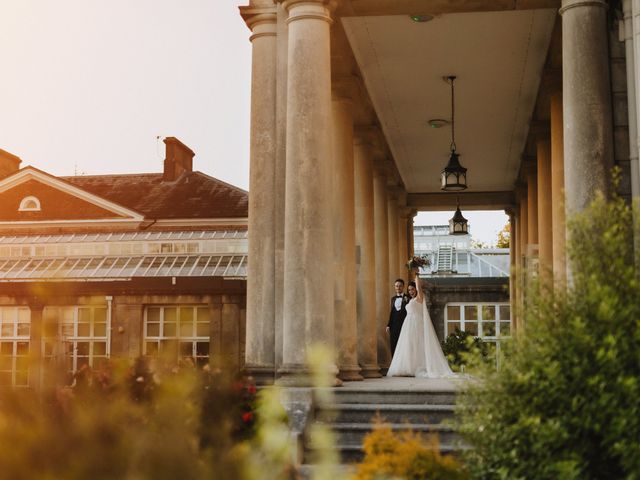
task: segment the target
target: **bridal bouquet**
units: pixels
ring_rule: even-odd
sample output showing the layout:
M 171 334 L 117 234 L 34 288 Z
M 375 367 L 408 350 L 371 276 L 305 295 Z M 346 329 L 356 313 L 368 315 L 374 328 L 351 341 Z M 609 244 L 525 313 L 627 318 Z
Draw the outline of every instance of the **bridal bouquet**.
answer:
M 407 262 L 406 266 L 409 271 L 416 269 L 420 269 L 422 267 L 429 267 L 431 263 L 427 255 L 423 255 L 421 256 L 414 256 Z

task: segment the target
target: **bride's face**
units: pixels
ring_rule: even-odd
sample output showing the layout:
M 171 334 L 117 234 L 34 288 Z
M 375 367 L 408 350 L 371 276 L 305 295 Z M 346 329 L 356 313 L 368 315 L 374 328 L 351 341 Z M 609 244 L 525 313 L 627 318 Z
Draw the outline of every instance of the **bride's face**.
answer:
M 415 298 L 417 293 L 416 288 L 413 286 L 409 286 L 408 288 L 408 292 L 411 298 Z

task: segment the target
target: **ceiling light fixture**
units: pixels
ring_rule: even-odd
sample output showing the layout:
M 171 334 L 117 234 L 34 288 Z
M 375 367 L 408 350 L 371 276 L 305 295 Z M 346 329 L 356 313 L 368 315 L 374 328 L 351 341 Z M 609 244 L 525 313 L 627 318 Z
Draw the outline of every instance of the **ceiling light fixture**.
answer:
M 430 21 L 434 19 L 434 15 L 428 14 L 414 14 L 410 15 L 410 17 L 413 21 L 418 23 L 422 23 Z
M 441 180 L 442 184 L 441 189 L 445 191 L 456 191 L 465 190 L 467 187 L 466 175 L 467 169 L 461 166 L 459 162 L 459 155 L 456 151 L 455 136 L 454 83 L 456 76 L 443 77 L 451 86 L 451 131 L 450 158 L 448 163 L 441 173 Z

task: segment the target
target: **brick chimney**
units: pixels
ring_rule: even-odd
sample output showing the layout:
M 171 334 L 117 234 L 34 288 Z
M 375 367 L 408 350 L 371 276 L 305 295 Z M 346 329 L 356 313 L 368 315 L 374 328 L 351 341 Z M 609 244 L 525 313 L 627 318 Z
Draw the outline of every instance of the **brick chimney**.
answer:
M 0 149 L 0 178 L 4 178 L 18 171 L 21 160 L 20 158 L 4 150 Z
M 192 164 L 195 153 L 188 147 L 175 137 L 167 137 L 163 140 L 166 146 L 166 151 L 164 163 L 163 181 L 172 181 L 178 178 L 184 171 L 191 172 L 192 170 Z

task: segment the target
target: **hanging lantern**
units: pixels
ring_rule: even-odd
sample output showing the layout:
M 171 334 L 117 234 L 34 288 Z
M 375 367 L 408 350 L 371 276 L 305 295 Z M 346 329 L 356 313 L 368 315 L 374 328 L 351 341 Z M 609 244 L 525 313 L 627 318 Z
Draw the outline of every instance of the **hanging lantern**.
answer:
M 468 221 L 464 218 L 462 214 L 458 202 L 458 205 L 453 217 L 449 221 L 449 235 L 464 235 L 468 234 Z
M 458 191 L 467 189 L 466 169 L 459 162 L 459 155 L 456 151 L 455 136 L 455 121 L 454 98 L 454 84 L 455 76 L 450 76 L 446 79 L 451 86 L 451 142 L 450 147 L 451 149 L 449 161 L 445 168 L 441 171 L 441 189 L 445 191 Z

